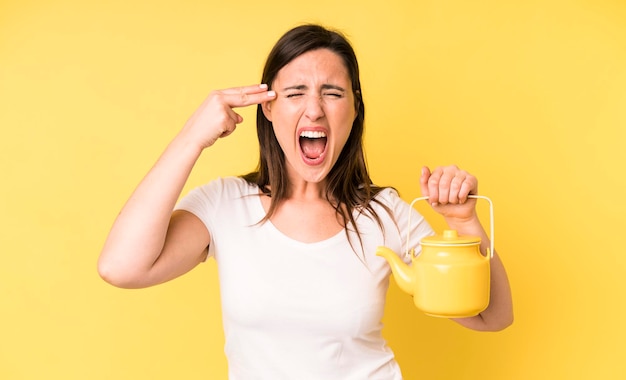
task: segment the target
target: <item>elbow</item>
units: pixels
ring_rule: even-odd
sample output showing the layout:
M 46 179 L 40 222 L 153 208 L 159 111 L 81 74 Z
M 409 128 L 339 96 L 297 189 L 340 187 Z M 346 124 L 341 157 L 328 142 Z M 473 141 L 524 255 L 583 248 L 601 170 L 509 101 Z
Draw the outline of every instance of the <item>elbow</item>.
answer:
M 474 317 L 454 319 L 456 322 L 469 329 L 482 332 L 498 332 L 504 330 L 513 324 L 513 316 L 512 312 L 505 315 L 495 315 L 492 313 L 481 313 Z
M 514 316 L 512 312 L 509 317 L 505 322 L 500 330 L 504 330 L 506 328 L 510 327 L 512 325 L 514 321 Z
M 491 320 L 484 320 L 484 324 L 482 329 L 479 330 L 490 332 L 498 332 L 504 330 L 512 325 L 514 321 L 514 317 L 512 312 L 505 316 L 500 316 L 499 318 L 495 318 Z
M 119 275 L 117 275 L 116 271 L 112 269 L 108 264 L 99 259 L 98 263 L 97 270 L 100 277 L 107 283 L 116 287 L 124 288 L 124 281 L 122 281 Z
M 511 314 L 510 318 L 507 318 L 488 325 L 486 330 L 484 331 L 494 332 L 498 332 L 504 330 L 509 327 L 513 324 L 514 320 L 513 316 Z
M 131 276 L 122 268 L 120 268 L 101 258 L 98 262 L 97 266 L 97 270 L 100 277 L 107 283 L 116 287 L 126 289 L 131 289 L 141 287 L 136 285 L 136 281 L 133 281 Z

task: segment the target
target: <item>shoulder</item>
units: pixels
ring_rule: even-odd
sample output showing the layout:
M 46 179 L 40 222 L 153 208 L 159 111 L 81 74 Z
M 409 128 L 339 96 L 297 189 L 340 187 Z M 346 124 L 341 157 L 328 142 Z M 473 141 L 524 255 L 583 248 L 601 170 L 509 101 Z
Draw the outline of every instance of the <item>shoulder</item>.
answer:
M 229 176 L 231 177 L 218 177 L 203 185 L 197 187 L 189 193 L 200 193 L 206 196 L 236 196 L 247 195 L 258 192 L 257 186 L 249 183 L 240 177 Z
M 228 200 L 238 199 L 245 196 L 258 193 L 258 186 L 249 183 L 242 178 L 241 177 L 219 177 L 209 182 L 194 188 L 185 195 L 179 202 L 176 208 L 191 211 L 200 208 L 209 208 L 214 209 Z
M 424 217 L 406 201 L 401 197 L 396 189 L 389 187 L 380 190 L 376 195 L 370 204 L 373 210 L 375 210 L 377 214 L 384 215 L 383 209 L 395 222 L 405 223 L 412 218 L 418 218 L 415 220 L 420 220 Z
M 402 204 L 406 204 L 406 202 L 400 197 L 398 192 L 393 188 L 389 187 L 385 187 L 378 192 L 373 199 L 373 205 L 380 204 L 389 208 L 393 210 L 397 207 Z
M 406 208 L 404 205 L 408 206 L 395 189 L 391 187 L 377 188 L 373 187 L 375 194 L 368 203 L 356 209 L 358 215 L 363 215 L 370 219 L 384 224 L 393 223 L 398 220 L 398 215 L 404 213 Z

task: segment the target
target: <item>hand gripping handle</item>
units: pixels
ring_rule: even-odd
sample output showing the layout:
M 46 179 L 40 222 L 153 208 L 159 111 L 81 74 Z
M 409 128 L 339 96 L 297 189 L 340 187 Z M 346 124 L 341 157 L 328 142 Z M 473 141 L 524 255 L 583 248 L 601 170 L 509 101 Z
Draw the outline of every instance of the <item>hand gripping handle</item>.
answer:
M 468 195 L 468 198 L 481 199 L 488 201 L 490 206 L 490 249 L 487 253 L 487 255 L 490 259 L 493 258 L 494 252 L 494 220 L 493 203 L 489 197 L 478 195 Z M 411 213 L 409 213 L 408 220 L 407 238 L 406 245 L 406 253 L 409 254 L 409 247 L 411 228 Z M 419 201 L 428 199 L 428 197 L 418 197 L 411 202 L 410 207 L 413 208 L 415 203 Z

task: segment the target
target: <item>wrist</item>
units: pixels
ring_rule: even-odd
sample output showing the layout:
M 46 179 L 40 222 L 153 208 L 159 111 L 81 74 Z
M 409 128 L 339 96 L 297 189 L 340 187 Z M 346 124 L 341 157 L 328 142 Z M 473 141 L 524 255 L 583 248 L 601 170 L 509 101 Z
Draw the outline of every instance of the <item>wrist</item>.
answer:
M 460 235 L 481 235 L 484 230 L 477 215 L 475 214 L 468 217 L 461 218 L 457 217 L 453 217 L 445 218 L 446 223 L 450 229 L 456 230 Z
M 196 158 L 200 156 L 205 147 L 198 143 L 197 139 L 191 137 L 184 133 L 182 130 L 170 143 L 170 148 L 180 152 L 185 155 L 191 155 Z

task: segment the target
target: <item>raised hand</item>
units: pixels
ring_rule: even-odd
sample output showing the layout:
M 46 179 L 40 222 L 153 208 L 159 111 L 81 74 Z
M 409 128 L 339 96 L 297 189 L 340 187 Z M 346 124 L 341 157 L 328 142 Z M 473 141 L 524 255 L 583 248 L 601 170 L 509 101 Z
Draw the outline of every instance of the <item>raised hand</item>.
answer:
M 275 91 L 268 91 L 268 86 L 265 84 L 260 84 L 212 91 L 209 95 L 189 119 L 181 132 L 191 143 L 198 144 L 200 149 L 206 148 L 212 145 L 220 138 L 228 136 L 235 130 L 236 126 L 242 122 L 243 118 L 232 109 L 257 104 L 273 100 L 276 96 Z
M 476 177 L 454 165 L 435 168 L 432 173 L 428 167 L 423 167 L 420 179 L 420 184 L 422 195 L 429 197 L 429 201 L 435 211 L 447 218 L 454 218 L 463 221 L 465 221 L 475 217 L 475 199 L 468 198 L 468 195 L 477 193 L 478 187 L 478 183 Z

